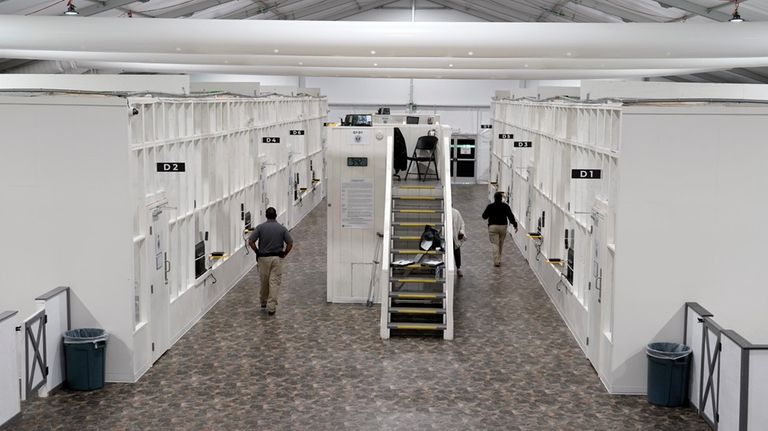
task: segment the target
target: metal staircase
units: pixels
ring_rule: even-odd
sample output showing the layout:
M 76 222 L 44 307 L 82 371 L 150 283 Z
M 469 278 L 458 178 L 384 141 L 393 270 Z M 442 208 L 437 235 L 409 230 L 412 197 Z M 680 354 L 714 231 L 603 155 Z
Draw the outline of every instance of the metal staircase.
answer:
M 393 335 L 412 333 L 429 333 L 442 334 L 448 327 L 445 269 L 447 260 L 444 248 L 447 244 L 444 238 L 445 232 L 446 212 L 443 186 L 439 181 L 433 182 L 396 182 L 392 184 L 391 209 L 389 240 L 390 261 L 389 265 L 387 302 L 381 311 L 386 312 L 386 326 Z M 427 224 L 437 230 L 443 240 L 442 247 L 425 251 L 419 247 L 422 234 Z

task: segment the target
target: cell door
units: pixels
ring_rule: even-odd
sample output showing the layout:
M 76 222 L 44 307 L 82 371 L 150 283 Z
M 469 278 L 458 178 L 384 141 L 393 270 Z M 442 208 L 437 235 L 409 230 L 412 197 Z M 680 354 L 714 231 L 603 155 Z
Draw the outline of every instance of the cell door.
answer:
M 587 301 L 588 322 L 587 355 L 594 368 L 599 371 L 599 363 L 601 339 L 600 333 L 602 313 L 602 291 L 605 260 L 607 251 L 606 234 L 606 219 L 605 214 L 594 209 L 591 218 L 592 225 L 590 234 L 591 244 L 591 272 L 588 284 Z
M 150 307 L 150 318 L 149 323 L 151 330 L 151 340 L 152 362 L 156 361 L 168 348 L 169 340 L 169 314 L 170 296 L 168 275 L 169 271 L 168 251 L 169 221 L 167 212 L 161 207 L 150 208 L 150 218 L 151 222 L 149 255 Z

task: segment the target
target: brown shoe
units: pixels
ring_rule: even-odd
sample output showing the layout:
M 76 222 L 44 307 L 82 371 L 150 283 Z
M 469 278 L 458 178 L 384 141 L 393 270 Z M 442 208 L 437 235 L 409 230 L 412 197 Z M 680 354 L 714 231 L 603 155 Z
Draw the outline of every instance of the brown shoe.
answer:
M 457 271 L 457 276 L 459 277 L 463 277 L 463 274 L 460 269 L 458 270 Z

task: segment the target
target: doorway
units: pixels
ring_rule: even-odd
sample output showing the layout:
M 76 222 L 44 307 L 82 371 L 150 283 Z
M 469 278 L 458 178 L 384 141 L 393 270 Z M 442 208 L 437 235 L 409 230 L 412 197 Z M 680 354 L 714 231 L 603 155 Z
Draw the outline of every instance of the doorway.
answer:
M 453 135 L 451 138 L 451 144 L 450 148 L 451 154 L 451 159 L 450 166 L 452 183 L 465 184 L 476 184 L 476 135 Z
M 149 208 L 150 216 L 150 238 L 148 260 L 150 291 L 150 316 L 149 323 L 150 327 L 152 360 L 153 363 L 167 351 L 169 343 L 169 314 L 170 302 L 169 275 L 170 265 L 168 259 L 169 216 L 162 206 Z

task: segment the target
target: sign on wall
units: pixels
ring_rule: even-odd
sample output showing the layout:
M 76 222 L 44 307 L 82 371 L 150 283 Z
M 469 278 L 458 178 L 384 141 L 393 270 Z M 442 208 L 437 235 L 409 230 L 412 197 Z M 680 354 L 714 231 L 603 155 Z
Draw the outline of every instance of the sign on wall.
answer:
M 341 220 L 343 228 L 372 228 L 374 220 L 374 191 L 373 182 L 368 179 L 352 179 L 341 184 Z
M 350 143 L 356 145 L 368 145 L 370 142 L 370 135 L 369 131 L 365 130 L 351 130 L 351 139 Z
M 156 168 L 157 172 L 185 172 L 185 162 L 156 162 Z
M 601 169 L 572 169 L 571 176 L 572 179 L 601 179 Z

